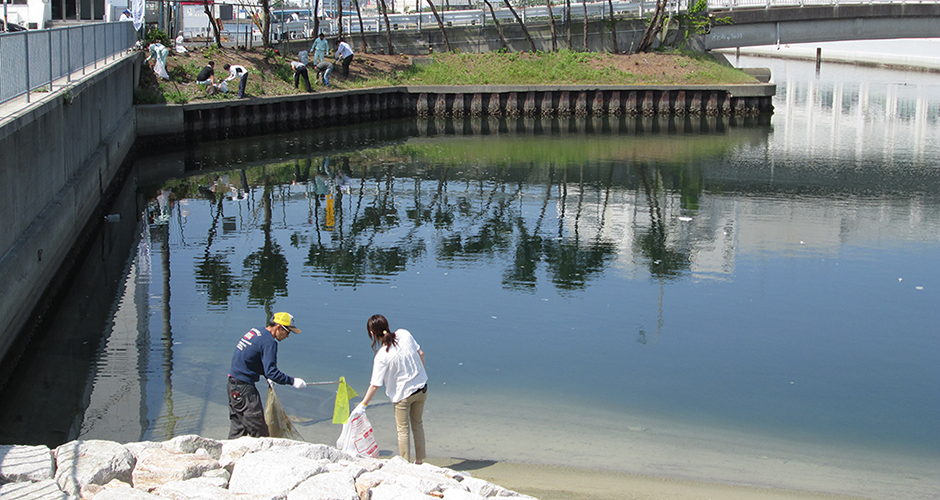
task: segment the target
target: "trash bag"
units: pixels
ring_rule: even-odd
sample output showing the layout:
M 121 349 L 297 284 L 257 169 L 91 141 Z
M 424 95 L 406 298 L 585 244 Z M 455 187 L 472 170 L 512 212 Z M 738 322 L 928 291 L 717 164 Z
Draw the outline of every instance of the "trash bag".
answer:
M 270 437 L 286 438 L 301 441 L 305 441 L 293 425 L 288 418 L 287 414 L 275 392 L 273 387 L 269 386 L 265 408 L 264 416 L 269 432 Z
M 357 456 L 377 458 L 379 455 L 378 445 L 375 441 L 371 424 L 364 411 L 358 415 L 352 416 L 349 419 L 343 426 L 341 434 L 337 442 L 337 448 L 351 455 Z

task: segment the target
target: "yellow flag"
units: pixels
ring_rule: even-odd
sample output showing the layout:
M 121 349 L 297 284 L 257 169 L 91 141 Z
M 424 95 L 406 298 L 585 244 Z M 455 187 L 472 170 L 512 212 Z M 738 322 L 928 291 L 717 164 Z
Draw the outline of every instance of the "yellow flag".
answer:
M 335 400 L 334 413 L 332 423 L 337 424 L 343 424 L 347 423 L 349 416 L 349 400 L 359 395 L 350 387 L 347 384 L 344 377 L 340 377 L 337 393 Z

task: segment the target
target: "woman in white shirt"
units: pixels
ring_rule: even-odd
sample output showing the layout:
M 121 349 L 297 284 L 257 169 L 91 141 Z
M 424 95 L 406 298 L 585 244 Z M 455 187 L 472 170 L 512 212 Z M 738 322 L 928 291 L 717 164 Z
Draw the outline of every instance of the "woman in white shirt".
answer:
M 362 401 L 351 414 L 362 413 L 381 386 L 386 385 L 386 394 L 394 404 L 400 455 L 407 461 L 411 462 L 409 429 L 414 437 L 415 451 L 414 458 L 416 464 L 421 464 L 426 457 L 423 421 L 423 411 L 427 396 L 427 376 L 424 365 L 424 353 L 408 330 L 401 329 L 391 332 L 386 318 L 381 315 L 374 315 L 367 321 L 367 329 L 375 354 L 370 385 Z

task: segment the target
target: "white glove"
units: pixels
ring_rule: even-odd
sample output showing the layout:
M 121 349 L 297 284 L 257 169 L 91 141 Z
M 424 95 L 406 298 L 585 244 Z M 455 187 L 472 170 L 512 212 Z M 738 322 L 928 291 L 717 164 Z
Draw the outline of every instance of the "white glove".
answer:
M 298 377 L 294 378 L 293 386 L 294 388 L 299 389 L 305 388 L 307 386 L 306 382 L 302 379 Z
M 266 379 L 267 383 L 269 387 L 269 388 L 273 389 L 275 384 L 270 379 Z
M 361 414 L 365 412 L 366 407 L 364 404 L 360 403 L 351 411 L 350 416 L 351 417 Z

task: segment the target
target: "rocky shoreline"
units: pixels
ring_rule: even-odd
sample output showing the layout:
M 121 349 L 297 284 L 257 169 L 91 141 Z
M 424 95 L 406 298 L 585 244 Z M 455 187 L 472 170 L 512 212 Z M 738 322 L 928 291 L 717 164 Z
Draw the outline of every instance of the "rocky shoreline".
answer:
M 409 464 L 400 457 L 381 459 L 354 457 L 330 446 L 276 438 L 243 438 L 219 441 L 188 434 L 165 442 L 140 442 L 123 444 L 101 440 L 72 441 L 53 449 L 44 446 L 0 445 L 0 498 L 12 497 L 21 500 L 156 500 L 160 499 L 195 500 L 409 500 L 441 498 L 448 500 L 474 500 L 511 497 L 517 500 L 535 500 L 529 497 L 460 472 L 427 464 Z

